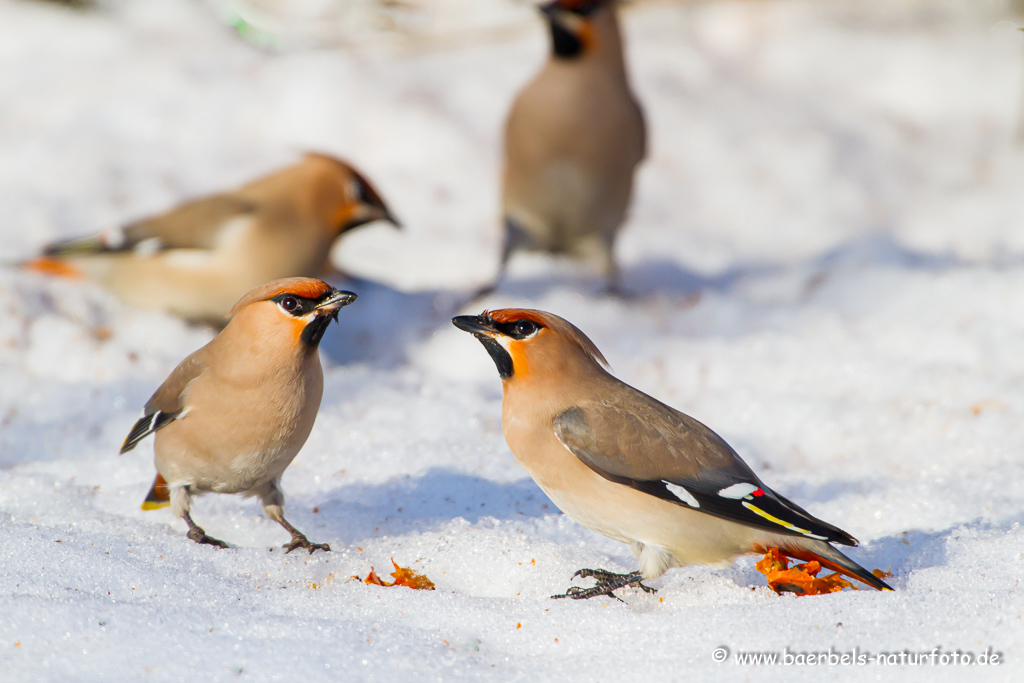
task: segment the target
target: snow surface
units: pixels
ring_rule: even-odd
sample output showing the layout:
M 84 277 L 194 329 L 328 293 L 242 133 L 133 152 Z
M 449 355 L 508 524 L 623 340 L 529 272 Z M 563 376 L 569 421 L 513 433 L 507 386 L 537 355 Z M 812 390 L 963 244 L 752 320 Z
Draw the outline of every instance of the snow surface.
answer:
M 1024 644 L 1024 425 L 1024 150 L 1020 138 L 1024 45 L 1009 3 L 972 1 L 636 3 L 623 12 L 631 69 L 652 130 L 632 216 L 618 249 L 632 301 L 593 296 L 597 282 L 558 261 L 523 257 L 488 306 L 523 305 L 562 313 L 594 338 L 620 378 L 712 425 L 776 489 L 862 540 L 852 555 L 867 567 L 892 568 L 895 593 L 859 591 L 812 598 L 776 597 L 746 557 L 729 569 L 677 568 L 655 582 L 657 596 L 625 591 L 624 600 L 550 601 L 578 567 L 634 568 L 630 550 L 562 517 L 510 456 L 500 432 L 500 381 L 482 348 L 447 323 L 465 294 L 489 278 L 496 263 L 500 126 L 510 99 L 543 60 L 546 38 L 528 3 L 488 0 L 490 29 L 459 28 L 459 2 L 439 4 L 437 30 L 367 28 L 347 37 L 281 28 L 280 51 L 260 50 L 223 25 L 223 2 L 109 0 L 87 14 L 46 3 L 0 0 L 0 261 L 27 258 L 52 239 L 93 232 L 249 179 L 314 148 L 350 158 L 374 180 L 407 230 L 369 227 L 345 239 L 335 254 L 339 266 L 366 279 L 347 284 L 361 294 L 325 339 L 326 389 L 317 427 L 284 478 L 290 520 L 334 552 L 309 556 L 279 551 L 287 536 L 249 499 L 207 495 L 193 509 L 198 522 L 233 546 L 224 552 L 191 543 L 169 512 L 138 509 L 153 474 L 148 444 L 123 457 L 116 452 L 142 405 L 171 368 L 212 334 L 162 315 L 129 309 L 98 288 L 0 269 L 0 681 L 579 680 L 1019 680 Z M 734 655 L 746 651 L 931 651 L 1002 652 L 1001 666 L 740 666 Z M 389 571 L 391 557 L 435 580 L 436 592 L 367 586 L 348 577 Z M 711 659 L 718 645 L 733 653 L 724 664 Z

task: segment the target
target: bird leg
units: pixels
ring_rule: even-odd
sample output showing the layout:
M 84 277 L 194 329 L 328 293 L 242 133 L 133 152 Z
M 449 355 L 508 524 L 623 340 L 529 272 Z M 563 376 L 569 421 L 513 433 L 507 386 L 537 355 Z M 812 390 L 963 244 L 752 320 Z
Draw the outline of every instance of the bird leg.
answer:
M 330 546 L 326 543 L 320 544 L 311 543 L 308 538 L 294 527 L 283 516 L 284 496 L 277 480 L 272 480 L 253 491 L 253 494 L 258 496 L 263 504 L 264 511 L 269 518 L 282 526 L 290 533 L 292 537 L 290 542 L 282 546 L 288 552 L 301 548 L 307 549 L 311 555 L 315 550 L 330 551 Z
M 292 537 L 290 542 L 282 546 L 289 553 L 298 548 L 305 548 L 311 554 L 316 550 L 321 550 L 327 552 L 331 550 L 329 544 L 325 543 L 311 543 L 306 536 L 286 521 L 283 516 L 276 520 L 287 530 L 291 533 Z
M 185 511 L 183 515 L 184 520 L 188 526 L 187 537 L 192 540 L 198 543 L 211 545 L 217 548 L 228 548 L 227 544 L 221 540 L 208 536 L 203 528 L 197 525 L 190 516 L 189 512 Z
M 284 517 L 281 505 L 277 504 L 264 504 L 264 510 L 268 517 L 282 526 L 290 533 L 292 538 L 290 542 L 282 546 L 288 553 L 298 548 L 307 549 L 311 555 L 316 550 L 321 550 L 327 552 L 331 550 L 329 544 L 323 543 L 319 544 L 310 542 L 306 536 L 290 524 Z
M 504 237 L 497 272 L 493 280 L 474 292 L 464 305 L 472 304 L 494 292 L 504 277 L 512 254 L 529 243 L 529 238 L 526 232 L 510 218 L 506 217 L 504 223 Z
M 581 599 L 587 599 L 600 595 L 605 595 L 616 599 L 620 599 L 612 593 L 617 589 L 629 586 L 637 587 L 648 593 L 655 593 L 656 589 L 645 585 L 641 582 L 643 577 L 639 571 L 626 574 L 620 574 L 601 569 L 590 569 L 584 568 L 575 572 L 572 578 L 578 577 L 585 578 L 593 578 L 597 579 L 597 584 L 589 589 L 573 586 L 568 589 L 565 594 L 550 596 L 554 599 L 564 598 Z

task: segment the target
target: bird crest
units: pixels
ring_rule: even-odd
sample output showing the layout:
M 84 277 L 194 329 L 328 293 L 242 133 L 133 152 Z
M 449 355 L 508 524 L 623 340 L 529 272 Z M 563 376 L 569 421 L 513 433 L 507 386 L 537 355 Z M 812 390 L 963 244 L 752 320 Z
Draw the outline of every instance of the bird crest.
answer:
M 242 297 L 232 308 L 228 314 L 227 319 L 231 318 L 242 308 L 254 302 L 267 300 L 283 293 L 289 293 L 307 299 L 316 299 L 322 296 L 330 290 L 331 286 L 319 279 L 302 277 L 291 277 L 277 280 L 267 283 L 252 290 Z

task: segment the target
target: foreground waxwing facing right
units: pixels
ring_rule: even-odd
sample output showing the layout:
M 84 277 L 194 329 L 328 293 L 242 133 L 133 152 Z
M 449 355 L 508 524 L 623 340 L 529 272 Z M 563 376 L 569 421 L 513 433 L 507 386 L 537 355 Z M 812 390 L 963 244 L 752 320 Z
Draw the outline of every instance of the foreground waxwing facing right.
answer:
M 143 416 L 136 422 L 121 447 L 122 455 L 153 433 L 157 474 L 142 509 L 154 509 L 168 505 L 188 526 L 188 539 L 224 548 L 227 544 L 209 536 L 190 516 L 192 496 L 207 493 L 240 494 L 259 498 L 268 517 L 281 525 L 292 535 L 286 549 L 330 550 L 329 545 L 312 543 L 283 517 L 284 496 L 280 487 L 281 476 L 304 444 L 315 422 L 323 391 L 323 375 L 318 352 L 319 344 L 331 321 L 337 319 L 339 309 L 355 301 L 356 295 L 311 278 L 287 278 L 256 287 L 236 303 L 227 326 L 211 341 L 182 361 L 146 403 Z
M 187 202 L 163 214 L 132 223 L 114 234 L 76 239 L 48 246 L 42 257 L 26 263 L 28 268 L 61 275 L 82 276 L 99 282 L 132 306 L 165 311 L 196 321 L 222 326 L 224 317 L 236 301 L 249 290 L 268 281 L 291 276 L 322 277 L 328 272 L 331 247 L 341 234 L 372 221 L 383 220 L 398 225 L 369 181 L 347 163 L 326 155 L 310 153 L 299 162 L 234 190 Z
M 618 288 L 618 272 L 613 254 L 614 242 L 631 200 L 634 171 L 645 155 L 645 126 L 642 113 L 629 85 L 614 0 L 555 0 L 540 7 L 551 29 L 552 53 L 539 74 L 520 92 L 512 106 L 506 125 L 502 205 L 505 235 L 499 272 L 494 284 L 480 292 L 491 291 L 501 277 L 512 254 L 519 250 L 540 251 L 574 257 L 596 264 L 606 277 L 609 290 Z
M 765 485 L 724 440 L 706 426 L 616 379 L 605 369 L 606 361 L 593 343 L 573 325 L 553 314 L 527 309 L 502 309 L 475 316 L 456 316 L 452 323 L 475 336 L 490 354 L 503 381 L 502 428 L 510 450 L 552 501 L 571 518 L 606 536 L 630 544 L 639 562 L 639 571 L 619 575 L 604 570 L 582 569 L 576 575 L 598 579 L 596 586 L 586 589 L 571 587 L 563 597 L 588 598 L 631 585 L 652 591 L 640 581 L 657 578 L 671 567 L 699 564 L 721 566 L 739 555 L 777 548 L 794 559 L 811 560 L 884 591 L 892 588 L 830 545 L 834 543 L 855 547 L 857 541 L 846 532 L 815 517 Z

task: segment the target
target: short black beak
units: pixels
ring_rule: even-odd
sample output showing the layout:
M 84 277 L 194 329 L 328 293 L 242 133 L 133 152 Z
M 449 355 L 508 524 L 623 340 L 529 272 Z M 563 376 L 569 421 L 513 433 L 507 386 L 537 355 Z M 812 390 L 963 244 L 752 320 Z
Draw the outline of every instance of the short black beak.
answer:
M 495 326 L 495 322 L 490 316 L 481 315 L 479 316 L 457 316 L 452 319 L 452 323 L 461 330 L 471 333 L 480 341 L 494 362 L 502 381 L 512 377 L 514 370 L 512 357 L 497 339 L 500 333 Z
M 395 229 L 402 230 L 403 226 L 386 207 L 384 207 L 382 220 L 386 221 L 392 224 Z
M 318 317 L 325 314 L 330 315 L 337 321 L 339 312 L 341 308 L 354 302 L 358 298 L 355 293 L 343 290 L 332 290 L 316 307 Z
M 492 319 L 487 316 L 472 316 L 464 315 L 452 318 L 452 322 L 457 328 L 475 335 L 493 336 L 496 332 Z
M 401 230 L 403 226 L 386 208 L 374 207 L 370 214 L 346 222 L 341 228 L 341 232 L 345 232 L 364 225 L 380 220 L 387 222 L 397 229 Z

